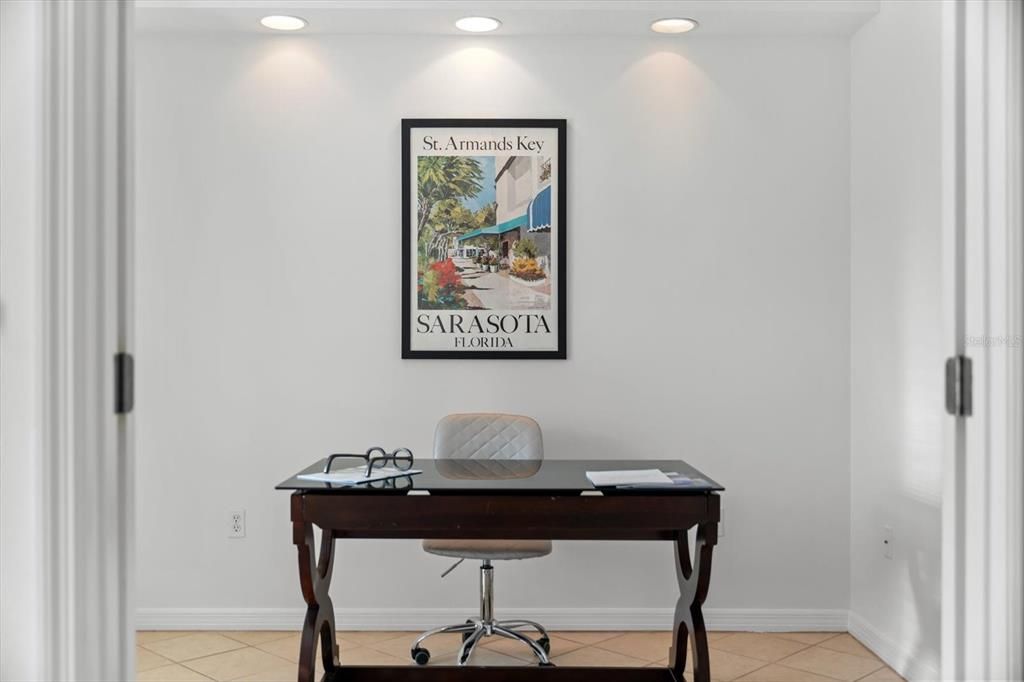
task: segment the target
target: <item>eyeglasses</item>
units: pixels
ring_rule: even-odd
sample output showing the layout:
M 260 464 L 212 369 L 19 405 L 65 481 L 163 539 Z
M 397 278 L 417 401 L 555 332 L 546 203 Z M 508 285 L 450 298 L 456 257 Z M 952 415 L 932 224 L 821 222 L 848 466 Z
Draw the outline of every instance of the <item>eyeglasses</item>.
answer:
M 376 468 L 382 468 L 386 466 L 390 463 L 396 469 L 404 471 L 412 467 L 414 458 L 412 451 L 407 448 L 398 448 L 390 453 L 388 453 L 378 445 L 367 450 L 366 456 L 367 460 L 367 476 Z
M 366 462 L 365 476 L 369 477 L 375 469 L 381 469 L 390 464 L 395 468 L 402 471 L 411 469 L 414 459 L 412 451 L 406 447 L 398 448 L 389 453 L 383 448 L 379 446 L 373 446 L 367 450 L 365 454 L 345 453 L 339 453 L 333 454 L 328 457 L 324 467 L 323 473 L 329 473 L 334 460 L 340 458 L 360 458 Z

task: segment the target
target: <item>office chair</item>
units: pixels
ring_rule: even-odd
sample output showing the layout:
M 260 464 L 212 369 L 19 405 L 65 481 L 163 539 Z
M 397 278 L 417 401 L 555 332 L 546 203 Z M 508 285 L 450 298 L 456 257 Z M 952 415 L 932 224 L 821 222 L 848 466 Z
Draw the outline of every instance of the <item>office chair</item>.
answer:
M 529 477 L 539 471 L 543 457 L 542 433 L 538 423 L 529 417 L 503 414 L 453 414 L 443 418 L 436 427 L 434 445 L 435 464 L 442 475 L 452 478 L 500 479 Z M 443 633 L 462 633 L 462 644 L 457 657 L 458 666 L 465 665 L 479 642 L 486 637 L 495 635 L 519 641 L 528 646 L 543 666 L 549 666 L 550 641 L 546 630 L 538 623 L 523 619 L 506 621 L 495 620 L 493 608 L 493 561 L 535 558 L 549 555 L 553 546 L 550 540 L 428 539 L 423 541 L 423 549 L 429 553 L 459 560 L 441 575 L 446 575 L 466 559 L 480 559 L 480 616 L 463 623 L 441 627 L 423 633 L 413 644 L 410 655 L 417 664 L 426 665 L 431 653 L 420 645 L 431 635 Z M 532 628 L 540 635 L 535 641 L 519 631 L 524 628 Z

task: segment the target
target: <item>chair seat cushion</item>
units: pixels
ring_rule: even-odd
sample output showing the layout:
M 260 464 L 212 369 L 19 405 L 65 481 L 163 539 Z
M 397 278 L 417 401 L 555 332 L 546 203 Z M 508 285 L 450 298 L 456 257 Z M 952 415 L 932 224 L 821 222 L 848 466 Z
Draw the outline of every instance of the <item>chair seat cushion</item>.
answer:
M 441 556 L 483 560 L 508 560 L 533 558 L 548 555 L 552 549 L 551 540 L 507 540 L 441 539 L 428 539 L 423 541 L 423 548 L 426 552 Z

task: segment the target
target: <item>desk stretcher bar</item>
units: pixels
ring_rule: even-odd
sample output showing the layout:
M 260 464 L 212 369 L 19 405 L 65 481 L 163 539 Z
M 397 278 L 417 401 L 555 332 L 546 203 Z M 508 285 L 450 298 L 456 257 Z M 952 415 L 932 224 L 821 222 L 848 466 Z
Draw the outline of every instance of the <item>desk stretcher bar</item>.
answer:
M 669 668 L 631 667 L 604 668 L 596 667 L 493 667 L 468 665 L 463 667 L 447 666 L 343 666 L 333 673 L 323 676 L 323 682 L 453 682 L 484 680 L 491 682 L 533 682 L 548 680 L 555 682 L 589 682 L 614 680 L 618 682 L 680 682 L 682 678 L 677 678 Z

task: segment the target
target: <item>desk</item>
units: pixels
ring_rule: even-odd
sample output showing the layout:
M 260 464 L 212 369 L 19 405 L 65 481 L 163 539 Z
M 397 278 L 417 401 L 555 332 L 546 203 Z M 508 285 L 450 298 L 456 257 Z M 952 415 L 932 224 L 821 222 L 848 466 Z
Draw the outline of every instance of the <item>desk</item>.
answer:
M 342 488 L 291 477 L 276 488 L 291 491 L 292 540 L 298 549 L 300 586 L 308 608 L 302 632 L 298 682 L 314 682 L 318 637 L 325 670 L 324 682 L 485 680 L 512 682 L 541 679 L 565 682 L 624 680 L 643 682 L 682 682 L 689 643 L 693 658 L 693 679 L 697 682 L 710 682 L 707 637 L 701 608 L 708 591 L 713 547 L 716 543 L 722 487 L 683 461 L 546 460 L 516 464 L 514 460 L 500 460 L 500 468 L 511 475 L 481 476 L 481 467 L 494 466 L 495 460 L 416 460 L 414 467 L 424 472 L 386 486 Z M 426 538 L 600 540 L 659 540 L 675 543 L 676 570 L 680 593 L 676 601 L 672 642 L 667 668 L 526 667 L 344 666 L 336 645 L 334 608 L 328 592 L 332 576 L 335 540 L 349 538 Z M 587 470 L 656 468 L 706 480 L 709 485 L 697 488 L 605 490 L 598 496 L 584 475 Z M 313 526 L 323 529 L 318 553 L 315 546 Z M 298 474 L 322 471 L 323 459 Z M 696 539 L 691 553 L 687 531 L 696 526 Z M 532 468 L 516 476 L 515 466 Z

